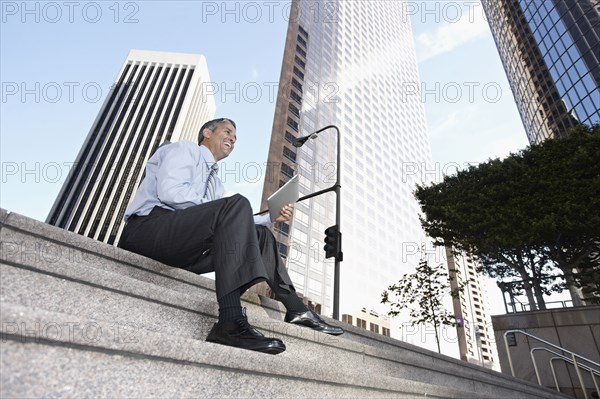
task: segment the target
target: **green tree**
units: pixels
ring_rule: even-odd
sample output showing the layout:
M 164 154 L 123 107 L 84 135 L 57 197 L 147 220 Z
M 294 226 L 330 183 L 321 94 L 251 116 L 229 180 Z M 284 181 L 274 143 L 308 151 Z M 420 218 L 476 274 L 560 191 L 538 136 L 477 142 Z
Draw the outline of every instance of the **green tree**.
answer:
M 582 304 L 576 287 L 583 287 L 589 298 L 597 298 L 599 294 L 598 267 L 598 255 L 600 244 L 600 126 L 589 127 L 582 125 L 572 130 L 566 138 L 550 139 L 509 156 L 503 160 L 494 159 L 444 178 L 443 182 L 428 187 L 418 186 L 415 195 L 425 216 L 421 218 L 425 231 L 441 245 L 447 245 L 476 256 L 480 261 L 485 273 L 500 280 L 520 277 L 532 308 L 537 304 L 544 308 L 543 294 L 562 290 L 566 285 L 575 304 Z M 558 274 L 564 281 L 553 279 Z
M 451 292 L 449 282 L 455 276 L 449 277 L 443 263 L 431 268 L 428 260 L 423 259 L 419 264 L 414 273 L 410 274 L 404 274 L 397 283 L 389 286 L 382 294 L 381 303 L 390 305 L 391 309 L 387 314 L 393 317 L 399 315 L 403 309 L 410 309 L 411 325 L 429 323 L 434 325 L 437 347 L 440 354 L 439 327 L 443 325 L 456 326 L 456 317 L 443 307 L 443 296 L 449 293 L 454 296 L 459 295 L 462 286 Z
M 561 270 L 574 302 L 581 304 L 578 300 L 578 292 L 573 288 L 587 286 L 590 295 L 583 299 L 600 299 L 589 286 L 594 284 L 594 269 L 596 274 L 595 285 L 600 283 L 597 277 L 599 264 L 594 255 L 600 248 L 600 125 L 592 126 L 580 125 L 570 131 L 566 138 L 548 140 L 538 145 L 533 145 L 521 154 L 530 174 L 527 178 L 531 185 L 538 185 L 529 192 L 532 210 L 530 219 L 532 234 L 543 246 L 551 262 Z M 535 175 L 544 175 L 544 180 L 536 179 Z

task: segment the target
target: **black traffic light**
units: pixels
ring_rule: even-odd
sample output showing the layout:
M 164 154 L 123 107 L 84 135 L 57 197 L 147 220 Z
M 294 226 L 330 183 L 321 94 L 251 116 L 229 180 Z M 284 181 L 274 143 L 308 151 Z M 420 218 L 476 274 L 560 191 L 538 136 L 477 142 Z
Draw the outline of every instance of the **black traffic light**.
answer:
M 325 230 L 325 234 L 324 243 L 325 241 L 324 249 L 326 254 L 326 258 L 330 258 L 333 257 L 340 261 L 342 260 L 341 234 L 339 231 L 339 225 L 335 225 L 330 227 Z

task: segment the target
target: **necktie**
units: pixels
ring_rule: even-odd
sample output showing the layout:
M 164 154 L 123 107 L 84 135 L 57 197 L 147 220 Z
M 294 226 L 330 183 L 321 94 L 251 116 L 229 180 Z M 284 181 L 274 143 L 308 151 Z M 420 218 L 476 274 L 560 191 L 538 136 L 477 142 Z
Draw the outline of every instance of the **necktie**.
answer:
M 218 170 L 218 166 L 216 163 L 211 166 L 209 175 L 207 179 L 205 191 L 204 196 L 209 201 L 216 199 L 215 197 L 216 193 L 216 174 Z

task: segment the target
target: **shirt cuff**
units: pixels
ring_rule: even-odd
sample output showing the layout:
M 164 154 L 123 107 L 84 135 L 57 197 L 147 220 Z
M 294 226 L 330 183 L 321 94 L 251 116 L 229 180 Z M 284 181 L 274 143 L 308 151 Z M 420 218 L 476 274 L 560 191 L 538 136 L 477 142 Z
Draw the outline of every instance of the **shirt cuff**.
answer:
M 258 215 L 254 216 L 254 223 L 258 225 L 262 225 L 268 227 L 273 224 L 270 217 L 270 213 L 268 211 L 267 213 L 260 215 Z

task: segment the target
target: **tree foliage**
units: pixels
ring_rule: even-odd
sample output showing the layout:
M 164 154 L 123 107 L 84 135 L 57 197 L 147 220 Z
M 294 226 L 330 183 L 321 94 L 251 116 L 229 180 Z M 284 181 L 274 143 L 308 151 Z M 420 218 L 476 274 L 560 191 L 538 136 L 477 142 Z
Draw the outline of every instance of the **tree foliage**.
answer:
M 411 325 L 429 323 L 434 325 L 436 340 L 439 353 L 440 351 L 439 334 L 438 329 L 440 325 L 456 326 L 456 317 L 445 309 L 442 302 L 444 295 L 450 293 L 454 296 L 459 294 L 462 286 L 451 292 L 449 282 L 454 276 L 448 277 L 447 271 L 442 263 L 432 268 L 427 260 L 421 260 L 414 274 L 404 274 L 397 283 L 389 286 L 382 294 L 381 303 L 390 305 L 392 309 L 388 312 L 388 316 L 398 316 L 404 308 L 410 310 Z
M 485 273 L 500 280 L 504 278 L 521 278 L 533 309 L 533 296 L 543 308 L 543 295 L 566 287 L 570 289 L 574 302 L 578 304 L 576 286 L 583 287 L 589 298 L 599 298 L 600 204 L 600 125 L 589 127 L 580 124 L 565 138 L 550 139 L 502 159 L 494 159 L 443 178 L 443 182 L 427 187 L 418 185 L 415 195 L 424 214 L 421 221 L 425 231 L 441 245 L 447 245 L 477 256 Z M 555 280 L 558 274 L 564 280 Z

